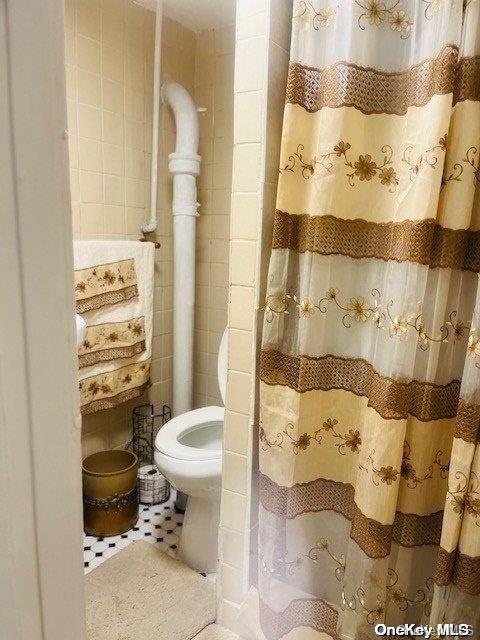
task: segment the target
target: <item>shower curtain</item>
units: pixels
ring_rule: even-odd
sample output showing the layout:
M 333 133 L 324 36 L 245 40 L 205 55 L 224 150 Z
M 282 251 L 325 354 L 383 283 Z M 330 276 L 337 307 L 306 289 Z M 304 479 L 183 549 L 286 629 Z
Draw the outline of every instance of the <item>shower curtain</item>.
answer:
M 480 269 L 480 3 L 475 0 L 296 0 L 294 6 L 291 54 L 261 358 L 260 456 L 258 582 L 261 633 L 269 640 L 374 639 L 376 624 L 471 624 L 480 635 L 480 290 L 477 282 Z

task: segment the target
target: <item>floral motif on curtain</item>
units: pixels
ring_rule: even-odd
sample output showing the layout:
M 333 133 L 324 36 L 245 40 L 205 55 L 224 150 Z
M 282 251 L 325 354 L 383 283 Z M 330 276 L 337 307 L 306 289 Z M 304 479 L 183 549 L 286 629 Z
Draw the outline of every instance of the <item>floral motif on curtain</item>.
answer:
M 457 0 L 295 0 L 277 197 L 260 364 L 259 598 L 261 634 L 268 640 L 364 640 L 375 638 L 374 625 L 468 623 L 480 634 L 480 237 L 480 2 Z

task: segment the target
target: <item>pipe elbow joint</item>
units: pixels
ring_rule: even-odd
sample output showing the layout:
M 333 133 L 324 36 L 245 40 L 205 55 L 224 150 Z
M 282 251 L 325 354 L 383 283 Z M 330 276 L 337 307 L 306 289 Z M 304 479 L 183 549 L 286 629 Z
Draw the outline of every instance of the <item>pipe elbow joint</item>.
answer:
M 188 157 L 193 156 L 197 157 L 199 135 L 198 116 L 195 104 L 187 90 L 179 84 L 174 82 L 165 82 L 161 88 L 161 97 L 164 104 L 169 105 L 174 114 L 177 132 L 176 141 L 175 154 Z

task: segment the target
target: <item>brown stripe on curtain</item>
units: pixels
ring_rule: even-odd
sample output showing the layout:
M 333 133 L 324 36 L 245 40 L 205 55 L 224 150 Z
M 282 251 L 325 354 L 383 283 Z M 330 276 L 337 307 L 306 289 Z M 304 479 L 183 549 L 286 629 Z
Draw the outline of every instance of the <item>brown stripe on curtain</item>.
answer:
M 335 108 L 345 106 L 353 106 L 365 114 L 379 113 L 402 115 L 412 106 L 423 106 L 435 95 L 453 93 L 457 68 L 458 46 L 447 44 L 438 55 L 414 65 L 403 71 L 389 72 L 341 61 L 323 69 L 305 66 L 297 62 L 290 62 L 286 96 L 287 102 L 300 105 L 311 113 L 326 107 Z M 456 100 L 466 99 L 462 95 L 470 95 L 475 93 L 476 84 L 473 80 L 477 59 L 465 58 L 461 63 L 463 82 L 459 82 Z
M 480 595 L 480 557 L 471 557 L 460 553 L 457 548 L 454 552 L 448 552 L 440 546 L 437 561 L 437 565 L 434 579 L 436 584 L 440 586 L 445 586 L 449 584 L 453 584 L 461 591 L 470 595 L 475 596 Z
M 365 516 L 354 501 L 355 488 L 351 485 L 322 478 L 307 483 L 294 485 L 290 487 L 279 486 L 264 474 L 260 474 L 260 501 L 264 509 L 286 519 L 291 519 L 310 512 L 333 511 L 341 515 L 351 522 L 350 536 L 370 558 L 383 558 L 389 555 L 392 543 L 396 543 L 404 547 L 412 547 L 439 544 L 443 517 L 443 511 L 425 515 L 397 512 L 393 524 L 383 524 Z
M 272 245 L 272 249 L 288 249 L 302 253 L 309 251 L 325 255 L 342 255 L 354 258 L 374 258 L 386 261 L 391 260 L 399 262 L 409 261 L 436 267 L 467 270 L 480 273 L 480 231 L 472 231 L 468 229 L 452 229 L 443 227 L 432 219 L 424 220 L 404 220 L 400 222 L 371 222 L 361 219 L 347 220 L 328 215 L 322 216 L 311 216 L 307 214 L 295 215 L 278 209 L 275 213 Z
M 458 412 L 455 424 L 455 428 L 454 437 L 462 439 L 466 442 L 475 443 L 479 442 L 480 432 L 480 405 L 476 404 L 471 404 L 461 397 L 458 407 Z
M 278 640 L 286 635 L 292 630 L 299 626 L 313 629 L 319 632 L 328 634 L 334 640 L 342 640 L 337 633 L 338 612 L 334 608 L 324 601 L 319 599 L 297 599 L 290 602 L 287 608 L 281 611 L 276 611 L 265 602 L 260 599 L 260 618 L 262 629 L 268 640 Z
M 386 419 L 395 419 L 406 418 L 411 415 L 422 421 L 428 421 L 455 417 L 459 398 L 460 382 L 456 379 L 442 386 L 417 380 L 402 381 L 382 376 L 365 360 L 329 355 L 318 357 L 287 354 L 273 349 L 262 349 L 260 360 L 260 379 L 268 385 L 285 385 L 301 393 L 312 390 L 344 389 L 360 396 L 368 397 L 368 404 Z

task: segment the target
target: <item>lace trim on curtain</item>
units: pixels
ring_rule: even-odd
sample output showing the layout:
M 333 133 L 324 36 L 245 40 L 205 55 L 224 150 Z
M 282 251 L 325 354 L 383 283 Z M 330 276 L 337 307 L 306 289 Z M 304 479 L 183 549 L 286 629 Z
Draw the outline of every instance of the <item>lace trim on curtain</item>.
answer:
M 458 60 L 458 47 L 449 44 L 435 57 L 429 58 L 400 72 L 387 72 L 342 61 L 323 69 L 305 66 L 297 62 L 290 62 L 287 84 L 286 99 L 288 103 L 298 104 L 311 113 L 326 107 L 334 108 L 351 105 L 365 114 L 389 114 L 404 115 L 411 106 L 425 106 L 434 95 L 453 94 L 454 103 L 466 100 L 480 100 L 480 57 L 466 57 Z
M 301 626 L 311 628 L 319 632 L 326 633 L 334 640 L 342 640 L 337 633 L 338 611 L 321 599 L 298 599 L 290 602 L 287 608 L 282 611 L 275 611 L 264 601 L 260 599 L 260 621 L 262 629 L 268 640 L 277 640 L 285 636 L 293 629 Z
M 260 500 L 262 507 L 278 516 L 291 519 L 306 513 L 325 511 L 334 511 L 351 522 L 350 538 L 355 541 L 369 558 L 384 558 L 390 554 L 392 542 L 404 547 L 412 547 L 428 545 L 438 545 L 440 540 L 443 516 L 443 510 L 427 515 L 420 515 L 409 513 L 396 512 L 393 524 L 383 524 L 364 515 L 354 501 L 354 487 L 348 484 L 320 478 L 305 484 L 298 484 L 291 487 L 279 486 L 264 474 L 260 474 Z
M 326 255 L 338 254 L 355 258 L 374 258 L 386 261 L 391 260 L 399 262 L 409 261 L 436 267 L 467 270 L 480 273 L 480 232 L 463 229 L 456 230 L 442 227 L 432 219 L 424 220 L 407 220 L 396 222 L 375 223 L 360 219 L 346 220 L 329 215 L 324 216 L 294 215 L 284 211 L 276 210 L 275 215 L 272 248 L 277 249 L 288 249 L 303 253 L 308 251 Z
M 351 358 L 329 355 L 318 357 L 286 354 L 272 349 L 262 349 L 260 359 L 260 378 L 266 384 L 287 386 L 301 393 L 313 390 L 343 389 L 368 398 L 368 405 L 377 411 L 383 418 L 390 419 L 406 418 L 411 415 L 423 422 L 456 417 L 461 382 L 453 379 L 449 384 L 442 385 L 414 380 L 407 382 L 381 376 L 371 364 L 362 359 Z
M 458 409 L 458 413 L 455 425 L 454 437 L 464 440 L 465 442 L 476 443 L 480 442 L 480 405 L 468 403 L 465 399 L 460 399 Z
M 437 560 L 437 564 L 434 579 L 436 584 L 440 586 L 445 586 L 452 584 L 465 593 L 474 596 L 480 595 L 480 557 L 472 557 L 461 554 L 457 549 L 452 552 L 448 552 L 440 546 Z

